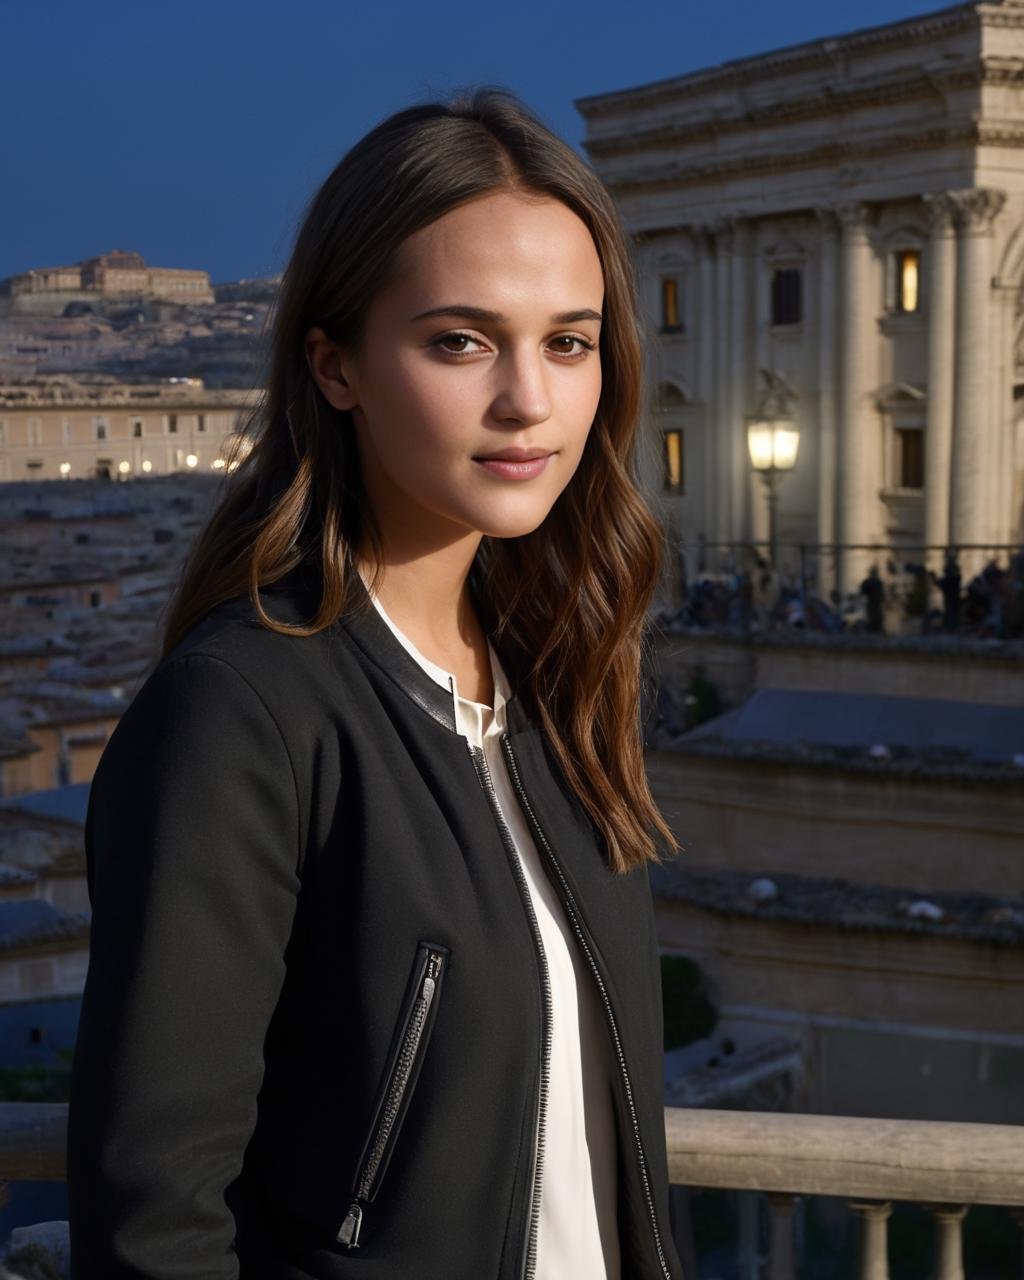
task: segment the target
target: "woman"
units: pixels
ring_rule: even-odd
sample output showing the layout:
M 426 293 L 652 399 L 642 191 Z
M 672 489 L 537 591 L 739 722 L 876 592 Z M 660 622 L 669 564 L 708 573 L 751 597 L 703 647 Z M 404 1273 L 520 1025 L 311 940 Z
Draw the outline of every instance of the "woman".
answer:
M 659 966 L 646 864 L 674 842 L 646 787 L 638 713 L 643 619 L 656 582 L 660 536 L 630 476 L 643 362 L 629 255 L 609 197 L 588 167 L 509 94 L 482 90 L 468 99 L 407 109 L 382 122 L 347 154 L 311 203 L 281 289 L 266 403 L 172 601 L 163 654 L 110 739 L 93 780 L 86 834 L 94 930 L 73 1075 L 67 1159 L 74 1276 L 81 1280 L 344 1279 L 680 1278 L 670 1234 L 663 1118 Z

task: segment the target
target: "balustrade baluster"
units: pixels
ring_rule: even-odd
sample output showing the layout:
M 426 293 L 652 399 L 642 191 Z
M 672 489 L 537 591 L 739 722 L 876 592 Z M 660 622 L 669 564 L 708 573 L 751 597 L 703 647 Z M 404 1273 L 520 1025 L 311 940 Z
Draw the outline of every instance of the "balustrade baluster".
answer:
M 1019 1280 L 1024 1280 L 1024 1209 L 1020 1208 L 1012 1208 L 1010 1211 L 1013 1219 L 1022 1232 L 1020 1259 Z
M 756 1192 L 746 1191 L 738 1194 L 738 1270 L 739 1280 L 759 1280 L 761 1273 L 761 1257 L 759 1248 L 760 1198 Z
M 847 1206 L 861 1218 L 859 1256 L 857 1280 L 889 1280 L 887 1245 L 887 1222 L 892 1210 L 891 1201 L 849 1200 Z
M 967 1211 L 967 1206 L 936 1203 L 926 1203 L 922 1206 L 929 1210 L 935 1219 L 937 1232 L 937 1259 L 934 1280 L 965 1280 L 962 1257 L 962 1223 Z
M 793 1222 L 794 1210 L 798 1197 L 789 1193 L 766 1193 L 770 1214 L 770 1234 L 768 1280 L 796 1280 Z

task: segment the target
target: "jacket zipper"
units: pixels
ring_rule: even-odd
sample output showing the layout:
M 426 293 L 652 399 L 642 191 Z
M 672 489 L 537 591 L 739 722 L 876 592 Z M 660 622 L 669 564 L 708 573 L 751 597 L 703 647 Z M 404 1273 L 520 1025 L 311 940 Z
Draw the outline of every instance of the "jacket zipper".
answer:
M 542 1183 L 545 1127 L 549 1087 L 553 1015 L 553 1005 L 548 966 L 539 925 L 528 885 L 514 841 L 498 801 L 484 751 L 467 740 L 468 749 L 496 821 L 503 844 L 514 874 L 529 922 L 540 969 L 543 1004 L 540 1077 L 536 1123 L 536 1149 L 533 1173 L 533 1184 L 526 1250 L 521 1274 L 522 1280 L 532 1280 L 536 1272 L 536 1256 Z
M 636 1154 L 653 1235 L 663 1275 L 668 1280 L 672 1279 L 665 1255 L 654 1206 L 647 1166 L 632 1089 L 617 1024 L 605 984 L 582 926 L 574 897 L 559 863 L 540 825 L 523 785 L 509 735 L 506 731 L 501 736 L 501 743 L 514 787 L 538 842 L 558 878 L 564 904 L 583 952 L 590 966 L 604 1005 L 624 1086 L 633 1132 Z
M 423 1034 L 436 993 L 444 962 L 443 953 L 425 944 L 421 949 L 426 953 L 420 963 L 416 995 L 406 1019 L 399 1050 L 394 1060 L 383 1101 L 354 1181 L 353 1198 L 343 1223 L 336 1236 L 338 1242 L 350 1248 L 359 1248 L 359 1235 L 363 1220 L 365 1204 L 373 1200 L 380 1186 L 373 1186 L 379 1170 L 397 1134 L 407 1088 L 423 1044 Z

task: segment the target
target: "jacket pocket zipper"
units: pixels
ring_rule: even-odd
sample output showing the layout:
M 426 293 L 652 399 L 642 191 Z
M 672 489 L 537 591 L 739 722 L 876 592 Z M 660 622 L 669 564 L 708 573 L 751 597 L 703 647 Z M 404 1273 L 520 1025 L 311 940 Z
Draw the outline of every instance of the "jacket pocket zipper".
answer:
M 390 1063 L 353 1181 L 351 1204 L 336 1237 L 337 1241 L 348 1248 L 357 1248 L 366 1205 L 374 1200 L 379 1190 L 414 1089 L 431 1031 L 448 949 L 436 944 L 422 943 L 417 947 L 411 1004 L 407 998 L 395 1048 L 390 1056 Z

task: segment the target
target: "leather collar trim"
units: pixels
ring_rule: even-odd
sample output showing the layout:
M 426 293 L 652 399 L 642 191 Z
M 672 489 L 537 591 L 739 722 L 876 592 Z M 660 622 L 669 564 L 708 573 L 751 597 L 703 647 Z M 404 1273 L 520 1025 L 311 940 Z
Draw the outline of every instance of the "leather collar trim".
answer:
M 418 706 L 452 733 L 457 733 L 454 695 L 431 678 L 401 644 L 373 605 L 359 574 L 354 571 L 349 577 L 349 601 L 336 624 L 344 628 L 364 659 L 386 675 Z M 320 595 L 319 575 L 312 566 L 301 565 L 282 579 L 260 590 L 263 594 L 281 592 L 302 596 L 311 613 Z M 506 722 L 510 732 L 521 732 L 533 727 L 506 663 L 506 671 L 513 684 L 512 692 L 506 704 Z
M 347 609 L 339 621 L 360 649 L 364 657 L 391 678 L 416 704 L 453 733 L 457 731 L 454 696 L 430 677 L 401 644 L 373 606 L 368 593 L 358 574 L 352 574 L 351 599 L 357 609 Z

